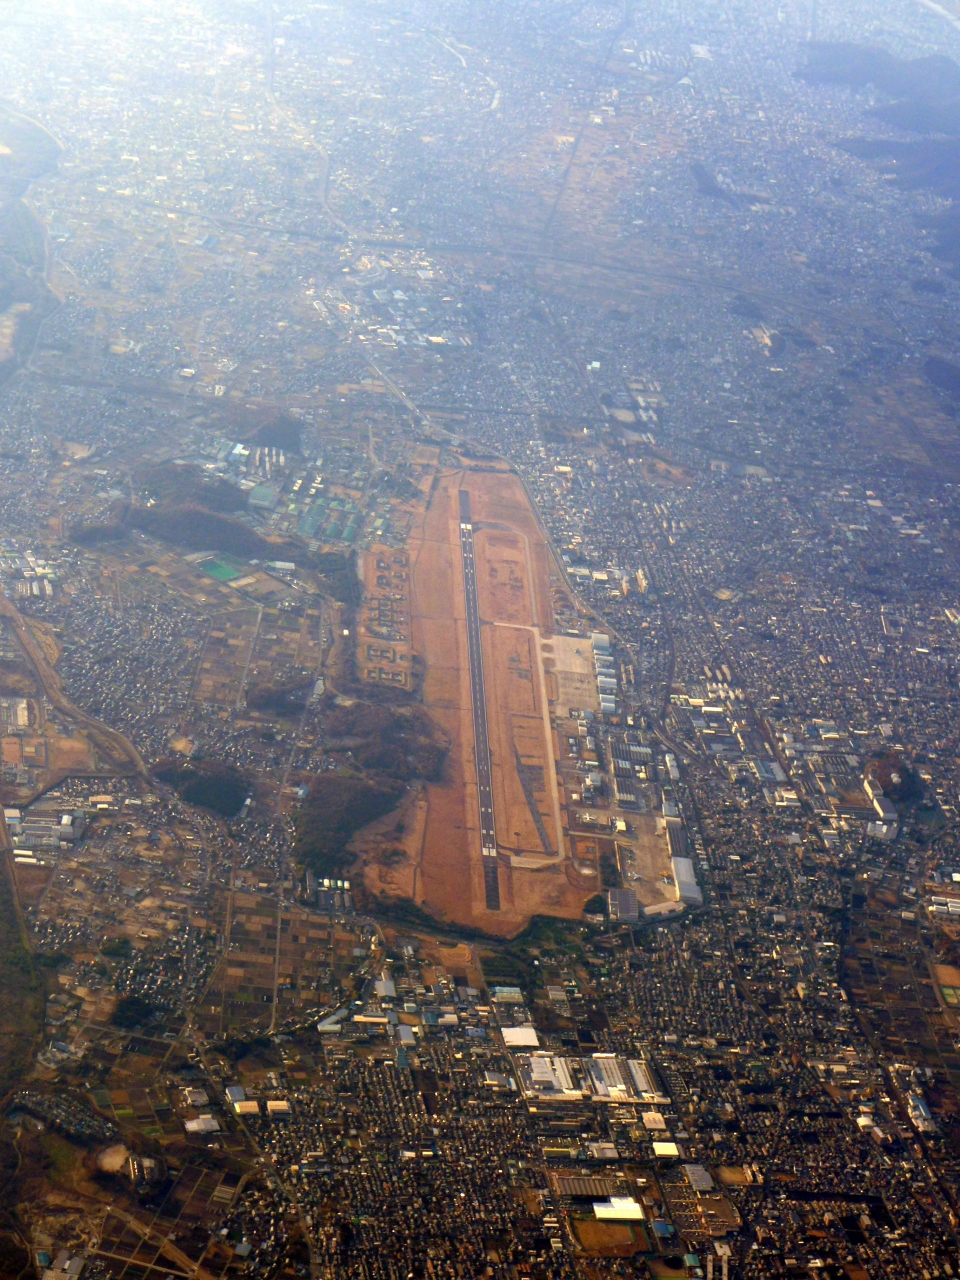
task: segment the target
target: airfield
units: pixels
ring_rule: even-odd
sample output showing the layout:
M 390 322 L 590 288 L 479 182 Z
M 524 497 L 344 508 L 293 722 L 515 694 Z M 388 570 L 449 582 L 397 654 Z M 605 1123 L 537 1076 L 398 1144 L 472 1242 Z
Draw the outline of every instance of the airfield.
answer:
M 402 828 L 406 862 L 387 876 L 393 892 L 410 898 L 435 916 L 499 935 L 513 935 L 536 913 L 575 918 L 600 885 L 597 860 L 575 858 L 567 812 L 568 799 L 557 770 L 560 748 L 554 723 L 573 709 L 597 710 L 597 694 L 589 641 L 556 635 L 554 600 L 567 589 L 521 483 L 507 464 L 465 462 L 461 468 L 437 469 L 411 530 L 404 553 L 403 586 L 402 630 L 396 632 L 396 646 L 408 649 L 421 676 L 421 701 L 450 745 L 442 782 L 426 783 L 407 807 Z

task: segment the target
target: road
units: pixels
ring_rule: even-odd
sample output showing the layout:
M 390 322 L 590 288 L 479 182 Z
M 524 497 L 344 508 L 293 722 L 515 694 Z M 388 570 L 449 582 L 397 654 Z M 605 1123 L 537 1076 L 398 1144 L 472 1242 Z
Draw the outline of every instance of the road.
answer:
M 121 734 L 84 712 L 63 695 L 60 679 L 49 663 L 41 647 L 26 621 L 8 597 L 0 593 L 0 615 L 8 619 L 35 669 L 45 694 L 54 707 L 88 732 L 94 743 L 107 759 L 113 758 L 117 774 L 131 773 L 145 775 L 148 771 L 145 763 L 133 745 Z
M 263 616 L 263 605 L 257 605 L 257 620 L 254 633 L 251 641 L 242 676 L 235 706 L 237 712 L 242 711 L 243 699 L 250 667 L 258 638 Z
M 480 620 L 475 567 L 473 526 L 471 522 L 470 494 L 461 489 L 458 494 L 459 502 L 461 550 L 462 554 L 475 755 L 484 882 L 487 909 L 499 911 L 501 907 L 496 836 L 494 817 L 491 762 L 483 671 Z
M 271 1016 L 269 1034 L 275 1034 L 278 1010 L 282 925 L 284 902 L 285 854 L 285 836 L 281 825 L 279 846 L 280 850 L 278 870 L 276 932 Z M 275 818 L 278 824 L 282 823 L 282 802 L 298 750 L 310 703 L 304 705 L 299 719 L 296 732 L 293 736 L 291 748 L 278 788 L 275 809 Z M 322 599 L 318 625 L 318 635 L 323 636 L 326 623 L 325 604 Z M 315 678 L 319 676 L 323 669 L 322 661 L 313 673 Z M 233 881 L 231 881 L 231 902 L 233 895 Z M 225 952 L 229 950 L 229 937 Z
M 166 1235 L 113 1203 L 108 1212 L 123 1222 L 146 1242 L 158 1249 L 161 1255 L 181 1268 L 184 1274 L 197 1280 L 215 1280 L 213 1274 L 201 1265 L 202 1259 L 196 1263 L 186 1254 Z M 97 1250 L 94 1256 L 104 1258 L 109 1257 L 125 1262 L 129 1259 Z

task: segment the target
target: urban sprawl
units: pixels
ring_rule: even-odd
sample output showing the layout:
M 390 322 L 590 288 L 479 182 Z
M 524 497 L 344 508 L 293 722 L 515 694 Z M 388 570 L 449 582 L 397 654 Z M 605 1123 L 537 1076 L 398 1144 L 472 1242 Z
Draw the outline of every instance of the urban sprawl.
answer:
M 336 0 L 32 1 L 0 15 L 0 844 L 0 1275 L 43 1279 L 598 1280 L 608 1277 L 870 1280 L 960 1275 L 960 9 L 955 0 L 762 6 L 752 1 Z

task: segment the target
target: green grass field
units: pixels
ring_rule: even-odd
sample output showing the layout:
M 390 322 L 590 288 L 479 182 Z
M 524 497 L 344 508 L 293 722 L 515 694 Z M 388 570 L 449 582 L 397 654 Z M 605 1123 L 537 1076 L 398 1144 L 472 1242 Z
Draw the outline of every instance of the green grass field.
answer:
M 206 561 L 200 566 L 205 573 L 219 581 L 229 582 L 240 576 L 241 571 L 227 563 L 217 560 Z

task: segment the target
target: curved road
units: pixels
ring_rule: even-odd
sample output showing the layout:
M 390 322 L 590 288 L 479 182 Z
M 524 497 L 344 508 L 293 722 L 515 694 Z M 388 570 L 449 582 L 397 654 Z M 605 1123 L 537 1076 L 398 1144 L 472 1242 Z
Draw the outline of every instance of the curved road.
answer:
M 27 622 L 9 598 L 0 593 L 0 616 L 9 620 L 21 644 L 34 666 L 46 696 L 56 709 L 85 729 L 99 750 L 121 767 L 121 771 L 146 775 L 147 767 L 139 753 L 124 736 L 78 708 L 63 694 L 61 680 L 51 665 Z M 127 761 L 128 769 L 122 769 L 122 761 Z

